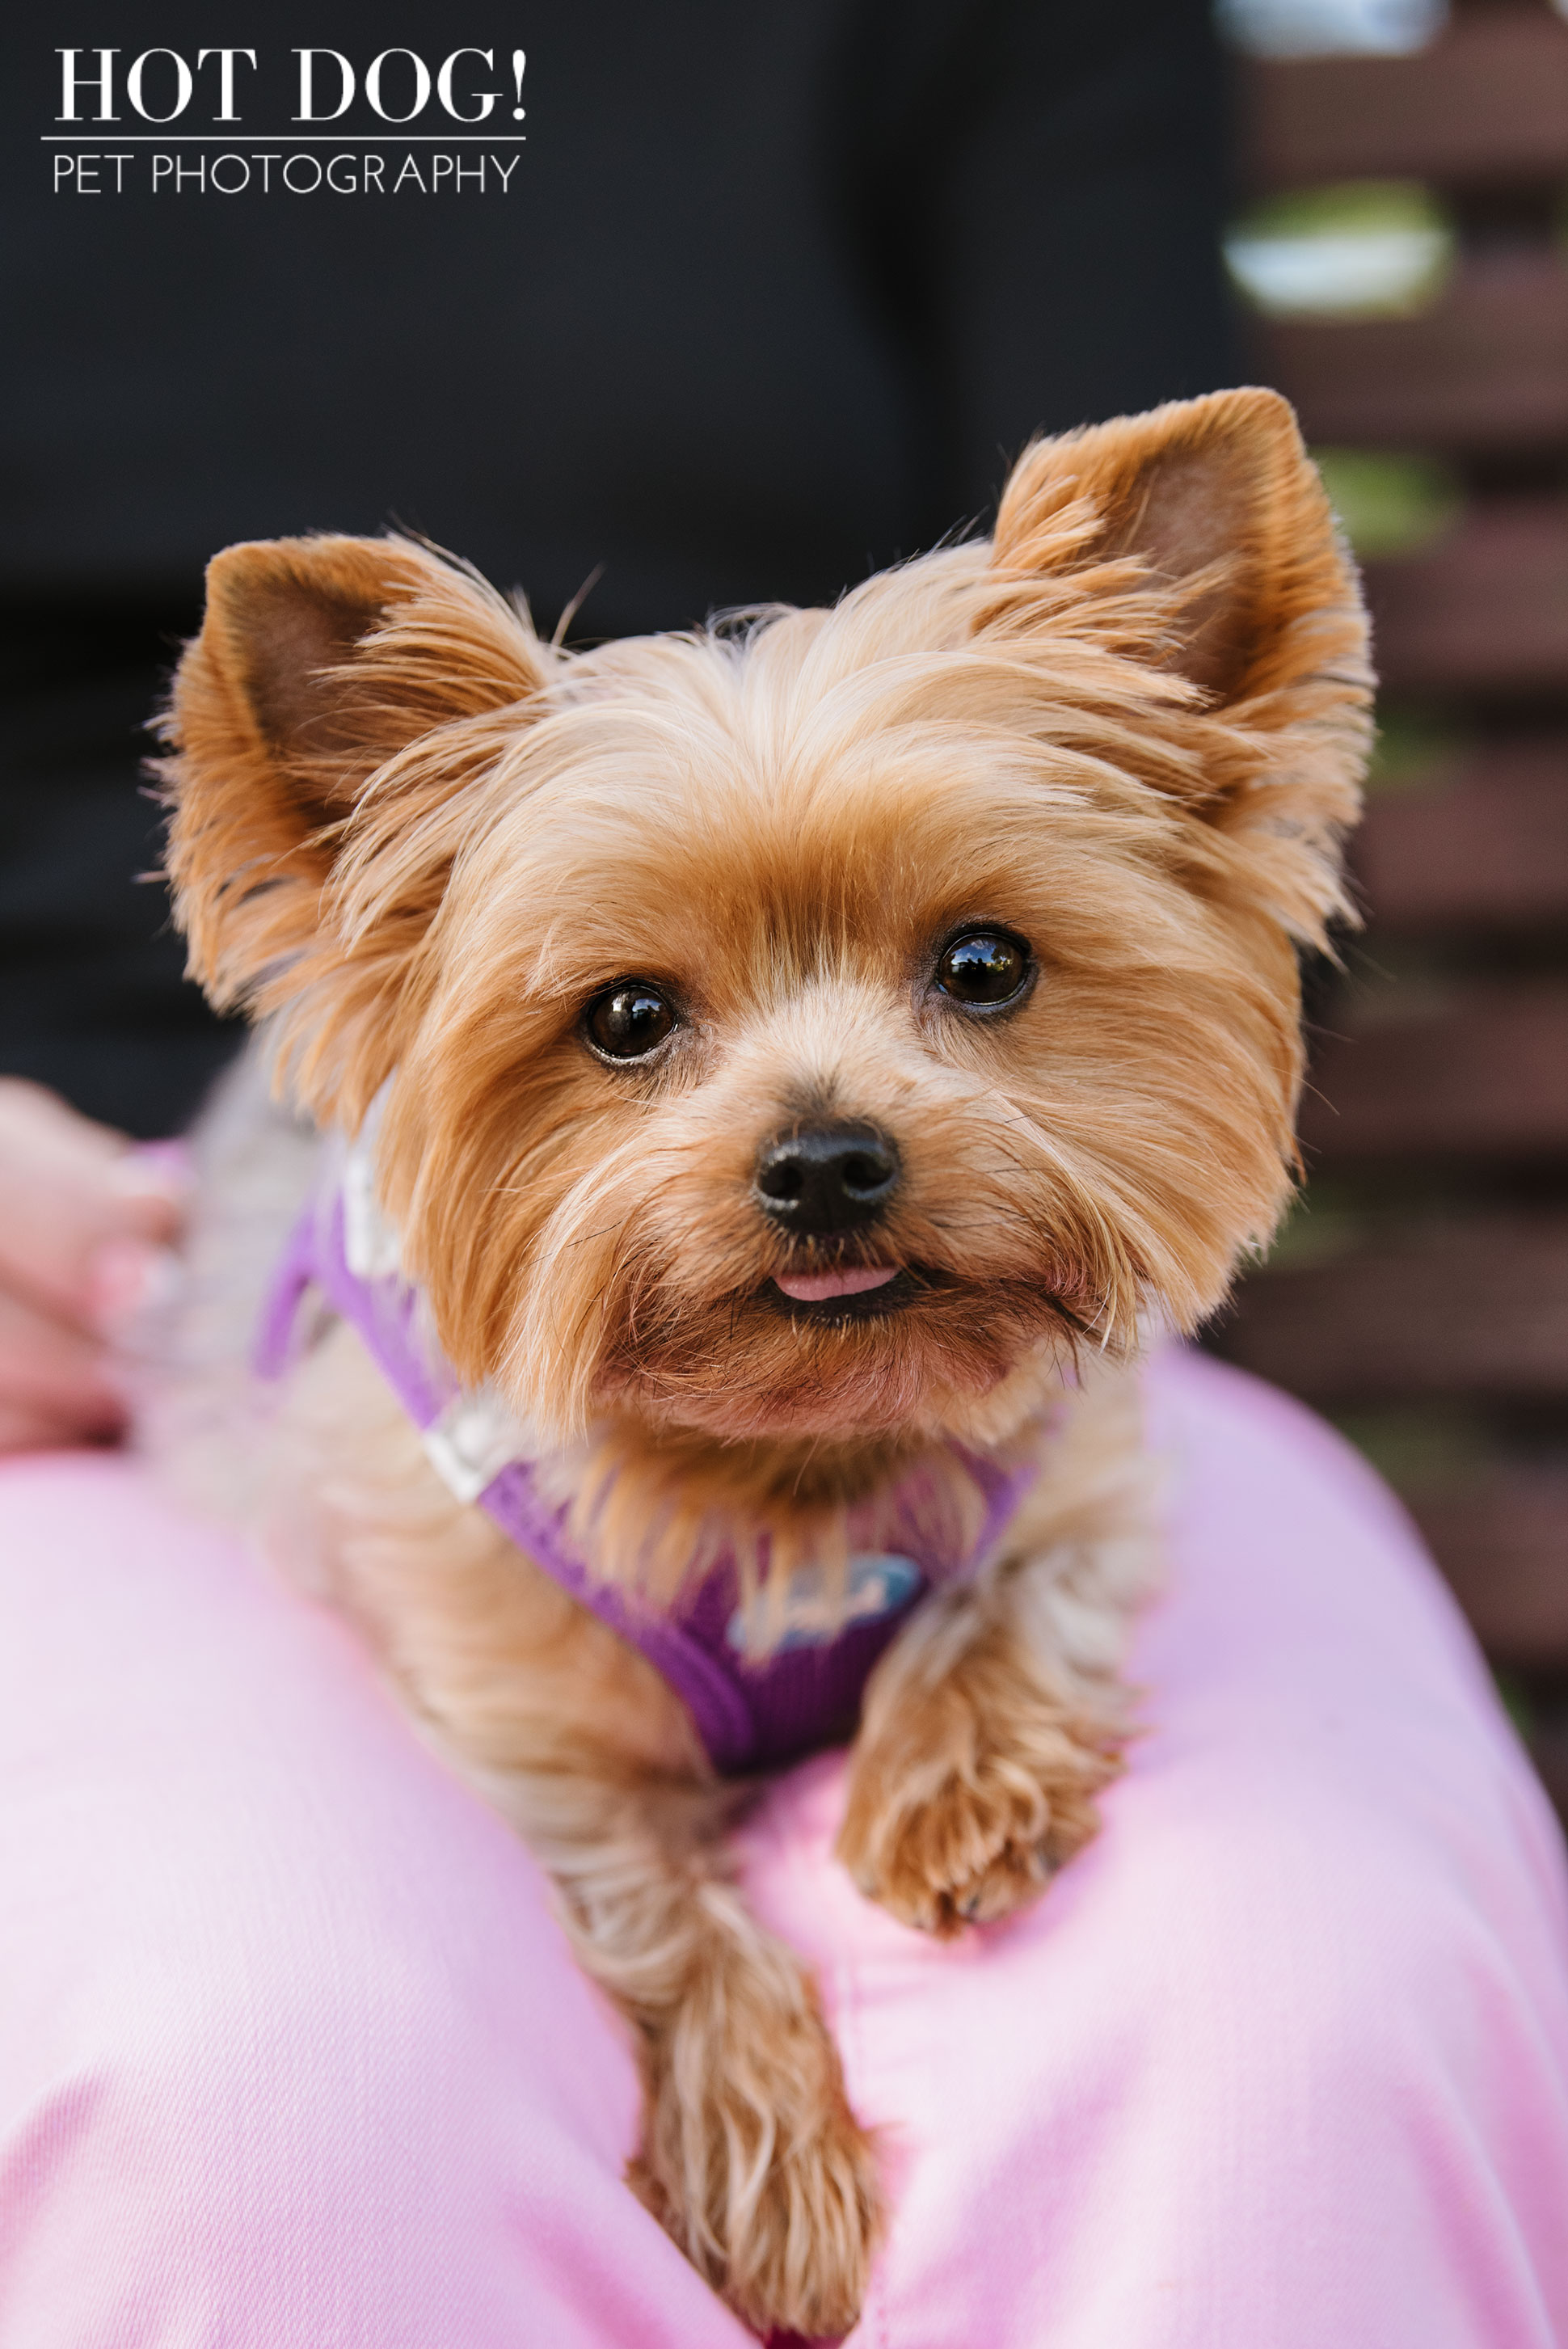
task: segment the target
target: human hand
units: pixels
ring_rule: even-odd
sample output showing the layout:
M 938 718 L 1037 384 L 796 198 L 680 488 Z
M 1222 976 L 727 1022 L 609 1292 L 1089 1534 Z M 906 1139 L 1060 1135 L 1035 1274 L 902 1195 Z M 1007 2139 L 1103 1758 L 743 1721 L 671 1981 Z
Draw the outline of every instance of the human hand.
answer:
M 171 1155 L 138 1153 L 125 1137 L 78 1115 L 43 1088 L 15 1078 L 0 1078 L 0 1453 L 111 1440 L 124 1430 L 125 1407 L 113 1377 L 106 1333 L 151 1296 L 168 1268 L 168 1251 L 182 1226 L 188 1179 Z

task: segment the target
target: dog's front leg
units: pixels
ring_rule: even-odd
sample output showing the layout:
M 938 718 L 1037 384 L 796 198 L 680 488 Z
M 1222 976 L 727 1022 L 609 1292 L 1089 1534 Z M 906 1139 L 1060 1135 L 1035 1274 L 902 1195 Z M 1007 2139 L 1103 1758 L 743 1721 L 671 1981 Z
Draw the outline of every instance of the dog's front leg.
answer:
M 645 2135 L 630 2182 L 698 2270 L 751 2326 L 838 2338 L 859 2316 L 881 2206 L 872 2146 L 847 2105 L 837 2053 L 821 2017 L 814 1985 L 800 1961 L 752 1920 L 723 1862 L 723 1836 L 735 1798 L 689 1785 L 613 1785 L 575 1774 L 514 1781 L 508 1806 L 561 1889 L 581 1961 L 634 2025 L 645 2090 Z
M 1129 1617 L 1151 1580 L 1151 1484 L 1131 1381 L 1121 1379 L 1087 1398 L 1068 1437 L 1050 1459 L 1002 1558 L 974 1584 L 937 1593 L 913 1619 L 871 1679 L 851 1764 L 839 1855 L 863 1891 L 903 1921 L 943 1937 L 1007 1914 L 1030 1899 L 1098 1827 L 1098 1795 L 1118 1773 L 1128 1732 L 1126 1695 L 1117 1677 Z
M 1098 1794 L 1119 1769 L 1116 1710 L 1107 1691 L 1099 1702 L 1044 1670 L 1005 1602 L 1012 1594 L 993 1588 L 944 1593 L 930 1603 L 882 1664 L 867 1695 L 862 1728 L 850 1764 L 847 1806 L 837 1852 L 863 1891 L 908 1924 L 946 1938 L 971 1922 L 993 1921 L 1026 1903 L 1096 1830 Z

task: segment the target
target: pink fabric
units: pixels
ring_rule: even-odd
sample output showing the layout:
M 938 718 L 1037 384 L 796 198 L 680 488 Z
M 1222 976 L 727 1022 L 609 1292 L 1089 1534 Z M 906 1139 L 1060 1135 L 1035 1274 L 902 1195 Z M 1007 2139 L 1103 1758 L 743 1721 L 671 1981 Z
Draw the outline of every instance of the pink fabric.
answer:
M 858 2109 L 884 2130 L 898 2206 L 857 2349 L 1542 2349 L 1568 2336 L 1568 1910 L 1559 1841 L 1460 1626 L 1393 1506 L 1336 1441 L 1282 1399 L 1211 1364 L 1175 1359 L 1153 1381 L 1177 1475 L 1171 1589 L 1145 1622 L 1137 1660 L 1150 1724 L 1096 1843 L 1029 1917 L 939 1949 L 864 1904 L 828 1857 L 841 1769 L 830 1756 L 783 1781 L 748 1835 L 748 1876 L 760 1909 L 819 1963 Z M 634 2069 L 619 2027 L 573 1971 L 530 1858 L 417 1741 L 339 1625 L 282 1590 L 221 1537 L 174 1518 L 121 1460 L 17 1463 L 0 1478 L 0 2341 L 16 2349 L 727 2349 L 747 2340 L 618 2182 L 636 2123 Z

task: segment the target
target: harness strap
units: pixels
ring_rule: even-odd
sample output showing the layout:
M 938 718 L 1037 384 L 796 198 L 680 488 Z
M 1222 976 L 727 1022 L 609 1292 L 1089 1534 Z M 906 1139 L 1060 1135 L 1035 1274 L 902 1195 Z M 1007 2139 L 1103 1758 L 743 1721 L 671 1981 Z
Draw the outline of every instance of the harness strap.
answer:
M 542 1495 L 531 1463 L 518 1454 L 525 1435 L 493 1392 L 463 1391 L 425 1330 L 418 1290 L 397 1271 L 364 1275 L 352 1265 L 344 1189 L 336 1186 L 301 1216 L 279 1268 L 258 1334 L 254 1367 L 265 1379 L 280 1376 L 294 1354 L 302 1300 L 312 1287 L 356 1332 L 422 1436 L 434 1464 L 459 1498 L 477 1503 L 537 1566 L 649 1660 L 685 1702 L 716 1770 L 727 1775 L 784 1760 L 851 1733 L 869 1671 L 931 1582 L 952 1576 L 938 1561 L 872 1552 L 852 1559 L 851 1599 L 864 1609 L 826 1638 L 805 1632 L 755 1663 L 748 1662 L 733 1557 L 724 1558 L 670 1609 L 655 1609 L 593 1574 L 566 1536 L 566 1512 Z M 1031 1476 L 1005 1469 L 980 1455 L 964 1455 L 986 1500 L 985 1522 L 968 1564 L 978 1565 L 995 1549 Z M 372 1261 L 387 1262 L 384 1241 Z

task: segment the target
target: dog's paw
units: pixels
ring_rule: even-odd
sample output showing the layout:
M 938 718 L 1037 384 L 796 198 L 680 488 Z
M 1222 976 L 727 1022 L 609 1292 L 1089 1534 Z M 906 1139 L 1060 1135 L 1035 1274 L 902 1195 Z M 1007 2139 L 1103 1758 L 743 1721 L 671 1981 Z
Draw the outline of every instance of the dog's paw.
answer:
M 1053 1873 L 1093 1834 L 1096 1821 L 1091 1799 L 1069 1782 L 1047 1788 L 995 1756 L 979 1756 L 965 1771 L 954 1770 L 935 1788 L 877 1798 L 855 1785 L 838 1849 L 861 1889 L 903 1922 L 945 1939 L 968 1923 L 998 1920 L 1035 1899 Z
M 995 1658 L 963 1664 L 923 1702 L 909 1692 L 852 1753 L 838 1855 L 862 1890 L 903 1922 L 946 1939 L 968 1924 L 995 1921 L 1028 1903 L 1098 1828 L 1097 1795 L 1121 1766 L 1114 1744 L 1099 1723 L 1074 1721 L 995 1672 Z
M 753 2330 L 834 2341 L 852 2330 L 860 2315 L 882 2209 L 872 2144 L 848 2107 L 837 2055 L 809 1985 L 791 1961 L 760 1966 L 728 1966 L 681 2011 L 673 2030 L 647 2046 L 644 2147 L 627 2174 L 634 2189 L 717 2292 Z

